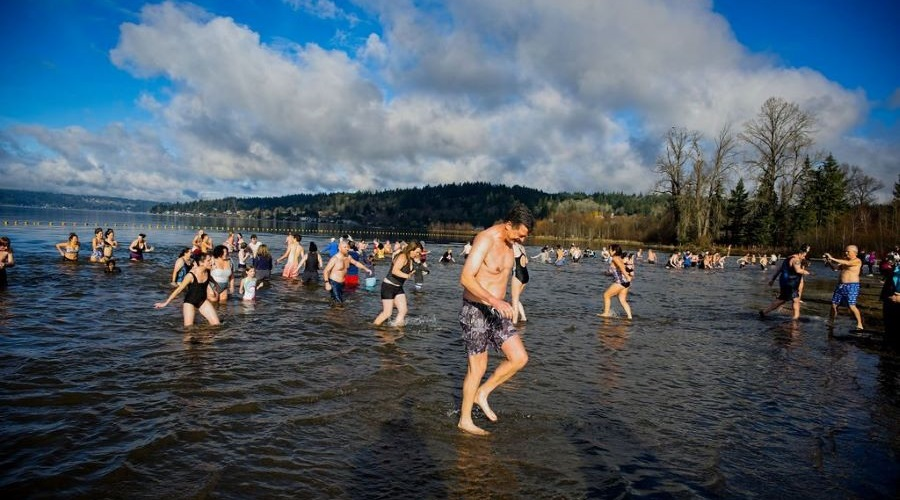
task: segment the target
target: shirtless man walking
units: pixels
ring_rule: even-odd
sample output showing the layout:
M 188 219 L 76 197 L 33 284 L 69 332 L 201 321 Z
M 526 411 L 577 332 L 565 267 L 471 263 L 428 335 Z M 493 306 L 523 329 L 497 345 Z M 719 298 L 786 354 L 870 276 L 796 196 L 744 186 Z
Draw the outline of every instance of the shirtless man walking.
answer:
M 845 302 L 857 321 L 856 329 L 863 330 L 863 325 L 860 312 L 856 305 L 860 289 L 859 275 L 862 268 L 862 261 L 858 257 L 858 248 L 854 245 L 848 245 L 845 250 L 846 259 L 836 259 L 828 253 L 824 254 L 826 264 L 839 271 L 839 281 L 834 291 L 832 299 L 832 306 L 828 324 L 833 325 L 839 306 Z
M 462 389 L 462 403 L 458 428 L 476 435 L 490 434 L 473 423 L 472 416 L 473 405 L 477 404 L 491 422 L 497 421 L 497 417 L 488 404 L 488 397 L 492 391 L 505 382 L 526 365 L 528 356 L 523 343 L 512 323 L 513 309 L 511 304 L 505 301 L 506 292 L 514 262 L 513 243 L 523 243 L 534 224 L 533 214 L 524 205 L 516 204 L 509 213 L 504 221 L 480 232 L 474 240 L 469 256 L 466 260 L 461 275 L 460 282 L 464 289 L 463 304 L 459 317 L 464 342 L 468 358 L 468 366 Z M 504 353 L 506 358 L 482 385 L 481 381 L 487 370 L 489 346 Z
M 339 244 L 337 253 L 332 256 L 323 271 L 323 278 L 325 289 L 330 292 L 333 299 L 339 304 L 343 304 L 343 290 L 345 278 L 350 265 L 352 264 L 372 275 L 372 270 L 356 260 L 349 256 L 349 245 L 348 241 L 342 239 Z

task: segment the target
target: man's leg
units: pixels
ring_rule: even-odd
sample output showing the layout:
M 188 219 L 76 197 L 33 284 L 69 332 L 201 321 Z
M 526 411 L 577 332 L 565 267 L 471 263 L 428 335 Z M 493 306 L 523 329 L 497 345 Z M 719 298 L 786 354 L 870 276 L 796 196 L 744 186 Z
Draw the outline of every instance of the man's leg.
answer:
M 857 324 L 856 328 L 860 330 L 864 329 L 863 328 L 863 325 L 860 312 L 856 305 L 855 304 L 853 305 L 849 305 L 849 309 L 853 314 L 856 320 Z
M 526 365 L 528 361 L 528 355 L 519 335 L 514 335 L 508 339 L 502 344 L 501 348 L 506 356 L 506 360 L 501 363 L 487 381 L 478 388 L 475 397 L 475 401 L 486 415 L 490 421 L 494 421 L 498 420 L 496 416 L 489 406 L 487 400 L 491 392 L 509 379 Z
M 472 411 L 475 398 L 480 382 L 486 371 L 488 359 L 487 351 L 473 355 L 469 355 L 467 371 L 463 384 L 463 396 L 458 427 L 467 432 L 478 435 L 486 435 L 490 433 L 476 426 L 472 420 Z

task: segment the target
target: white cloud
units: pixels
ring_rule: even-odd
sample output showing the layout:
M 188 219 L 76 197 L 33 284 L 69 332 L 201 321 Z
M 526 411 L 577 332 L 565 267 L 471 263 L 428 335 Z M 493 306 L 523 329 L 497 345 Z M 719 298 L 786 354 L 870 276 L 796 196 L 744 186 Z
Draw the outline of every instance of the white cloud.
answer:
M 711 11 L 710 1 L 586 1 L 459 0 L 438 4 L 372 0 L 366 5 L 381 23 L 382 33 L 362 35 L 363 45 L 350 54 L 297 40 L 266 45 L 252 27 L 183 4 L 166 3 L 144 7 L 138 23 L 123 23 L 118 44 L 110 53 L 112 63 L 138 78 L 161 77 L 171 83 L 164 93 L 140 95 L 134 104 L 153 114 L 155 122 L 144 126 L 113 125 L 95 134 L 76 129 L 50 130 L 38 126 L 8 130 L 0 142 L 0 173 L 36 167 L 41 179 L 60 178 L 101 193 L 165 200 L 182 198 L 184 190 L 242 196 L 383 188 L 475 180 L 527 185 L 550 191 L 648 191 L 654 183 L 653 164 L 664 132 L 679 125 L 713 136 L 728 121 L 738 129 L 773 95 L 792 101 L 819 116 L 818 148 L 839 144 L 868 111 L 864 94 L 846 90 L 810 68 L 785 68 L 748 52 L 735 39 L 725 20 Z M 327 0 L 286 2 L 323 18 L 348 20 L 351 16 Z M 865 154 L 876 165 L 888 165 L 890 155 Z M 850 163 L 865 147 L 844 147 Z M 41 149 L 24 154 L 30 141 L 39 141 Z

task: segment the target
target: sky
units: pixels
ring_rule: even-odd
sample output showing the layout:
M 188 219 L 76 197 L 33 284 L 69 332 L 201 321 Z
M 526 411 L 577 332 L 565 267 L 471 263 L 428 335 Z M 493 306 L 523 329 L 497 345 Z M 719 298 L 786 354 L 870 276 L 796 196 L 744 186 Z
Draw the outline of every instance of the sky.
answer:
M 814 155 L 833 154 L 839 163 L 855 165 L 884 184 L 878 199 L 887 201 L 900 171 L 900 4 L 891 0 L 488 0 L 198 0 L 192 3 L 97 0 L 6 0 L 0 5 L 0 188 L 166 201 L 389 189 L 474 181 L 527 186 L 550 192 L 651 192 L 658 178 L 653 169 L 672 126 L 698 131 L 709 141 L 727 124 L 738 133 L 771 96 L 795 103 L 816 117 Z M 731 175 L 752 184 L 753 172 L 742 168 Z

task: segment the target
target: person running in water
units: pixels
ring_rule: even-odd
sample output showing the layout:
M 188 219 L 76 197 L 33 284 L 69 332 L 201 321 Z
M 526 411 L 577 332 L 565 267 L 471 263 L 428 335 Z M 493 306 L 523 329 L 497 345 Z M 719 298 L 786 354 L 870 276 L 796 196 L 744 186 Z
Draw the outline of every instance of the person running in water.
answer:
M 634 270 L 633 263 L 629 266 L 625 259 L 625 254 L 620 245 L 614 244 L 609 247 L 612 254 L 612 259 L 609 268 L 610 273 L 613 278 L 613 283 L 608 287 L 603 296 L 604 308 L 603 312 L 597 315 L 604 317 L 611 317 L 610 309 L 612 297 L 617 297 L 628 319 L 632 319 L 632 314 L 630 306 L 627 301 L 627 294 L 634 277 Z
M 390 318 L 395 306 L 398 312 L 392 326 L 404 326 L 408 308 L 406 296 L 403 287 L 404 283 L 412 274 L 414 270 L 414 259 L 419 258 L 423 249 L 418 241 L 413 241 L 406 245 L 403 250 L 394 257 L 388 275 L 382 280 L 381 295 L 383 310 L 372 322 L 376 325 L 380 325 Z
M 514 262 L 513 244 L 523 242 L 534 225 L 534 218 L 528 208 L 521 204 L 516 204 L 502 222 L 482 231 L 475 237 L 471 251 L 463 267 L 460 282 L 464 289 L 462 310 L 458 314 L 466 351 L 468 367 L 462 389 L 462 402 L 458 428 L 466 432 L 477 435 L 486 435 L 490 433 L 474 424 L 472 417 L 473 405 L 477 404 L 491 422 L 495 422 L 498 418 L 488 404 L 488 398 L 492 391 L 509 379 L 527 364 L 528 356 L 523 343 L 511 320 L 513 316 L 513 306 L 504 300 Z M 506 358 L 482 385 L 481 381 L 488 368 L 488 346 L 504 353 Z
M 195 316 L 197 312 L 206 318 L 210 325 L 219 325 L 220 321 L 212 304 L 209 299 L 215 293 L 210 291 L 210 273 L 213 263 L 213 257 L 209 254 L 204 254 L 199 259 L 197 263 L 187 274 L 183 280 L 164 302 L 158 302 L 153 306 L 157 309 L 164 308 L 184 290 L 185 294 L 183 309 L 183 320 L 186 327 L 194 324 Z
M 758 312 L 761 318 L 786 302 L 791 301 L 793 310 L 792 319 L 799 319 L 800 311 L 800 287 L 804 276 L 811 273 L 802 267 L 802 263 L 811 248 L 807 245 L 803 245 L 798 252 L 785 259 L 779 269 L 773 276 L 770 281 L 770 285 L 774 284 L 775 280 L 779 280 L 780 293 L 774 301 L 766 308 Z

